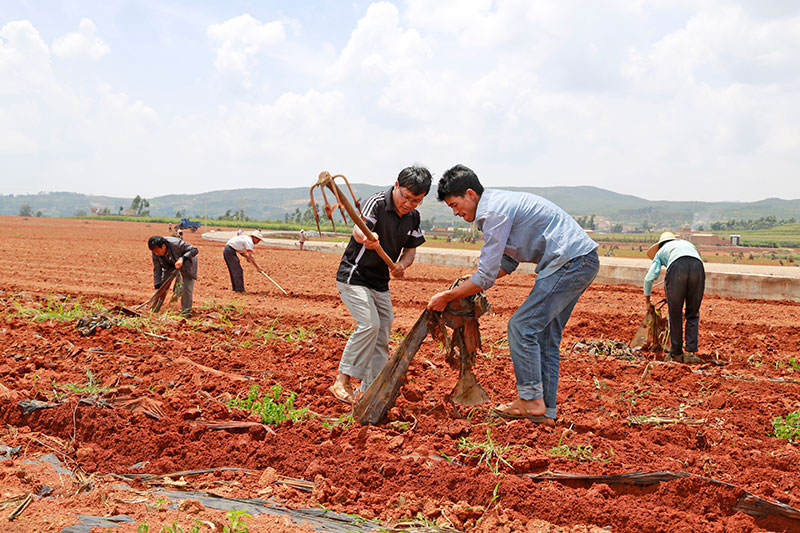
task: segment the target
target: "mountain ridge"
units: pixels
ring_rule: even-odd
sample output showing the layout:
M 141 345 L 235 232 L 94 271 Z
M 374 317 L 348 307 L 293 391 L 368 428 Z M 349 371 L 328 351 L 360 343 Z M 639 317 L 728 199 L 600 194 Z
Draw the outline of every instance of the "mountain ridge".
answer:
M 620 224 L 659 227 L 695 226 L 733 219 L 755 219 L 773 215 L 778 219 L 800 218 L 800 199 L 790 200 L 772 197 L 750 202 L 721 201 L 717 202 L 648 200 L 632 195 L 623 194 L 594 186 L 554 186 L 550 187 L 490 187 L 536 194 L 554 202 L 575 217 L 595 215 Z M 288 188 L 260 188 L 224 189 L 192 194 L 171 194 L 147 199 L 151 216 L 174 217 L 180 211 L 193 218 L 199 218 L 207 214 L 210 219 L 217 218 L 227 211 L 244 210 L 246 215 L 257 220 L 283 220 L 286 213 L 306 210 L 310 199 L 308 186 Z M 18 215 L 22 205 L 29 204 L 32 213 L 42 212 L 43 216 L 74 216 L 82 212 L 88 215 L 92 209 L 108 208 L 111 214 L 117 214 L 131 205 L 132 198 L 65 192 L 48 192 L 35 194 L 0 194 L 0 215 Z M 459 221 L 447 206 L 435 199 L 435 186 L 419 209 L 423 219 L 433 219 L 439 224 L 452 224 Z M 388 187 L 357 183 L 352 185 L 355 194 L 362 199 Z M 323 200 L 315 189 L 315 197 L 318 204 Z

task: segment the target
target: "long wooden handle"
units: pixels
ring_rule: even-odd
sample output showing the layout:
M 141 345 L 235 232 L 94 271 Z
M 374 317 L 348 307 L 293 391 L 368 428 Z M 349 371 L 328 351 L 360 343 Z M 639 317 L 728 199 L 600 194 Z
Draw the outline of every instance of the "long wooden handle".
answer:
M 412 328 L 387 362 L 382 370 L 352 410 L 353 419 L 362 425 L 374 425 L 379 423 L 383 420 L 394 405 L 411 363 L 428 333 L 428 312 L 426 308 L 422 313 Z
M 360 213 L 352 206 L 347 198 L 341 191 L 331 178 L 326 184 L 332 191 L 340 204 L 342 205 L 354 222 L 369 240 L 375 240 L 370 238 L 373 234 L 366 225 L 361 217 Z M 380 246 L 375 250 L 392 272 L 395 268 L 395 264 Z
M 283 292 L 284 296 L 289 294 L 276 282 L 267 274 L 263 270 L 259 270 L 259 272 L 263 275 L 270 281 L 279 289 Z

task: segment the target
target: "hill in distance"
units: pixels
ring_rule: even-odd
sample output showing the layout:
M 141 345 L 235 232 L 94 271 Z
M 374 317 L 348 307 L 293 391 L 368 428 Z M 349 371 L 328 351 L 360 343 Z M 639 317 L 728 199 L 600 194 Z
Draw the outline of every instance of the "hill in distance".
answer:
M 653 201 L 592 186 L 508 188 L 507 190 L 529 192 L 551 200 L 575 217 L 595 215 L 619 224 L 640 225 L 644 223 L 656 228 L 707 225 L 714 221 L 725 221 L 731 219 L 756 219 L 772 215 L 779 219 L 800 218 L 800 199 L 790 200 L 772 198 L 751 202 L 705 202 Z M 148 198 L 151 216 L 174 217 L 180 211 L 190 217 L 215 219 L 229 211 L 243 210 L 253 220 L 283 220 L 285 214 L 306 210 L 310 202 L 309 187 L 289 188 L 255 188 L 213 191 L 197 194 L 177 194 Z M 90 213 L 92 208 L 100 209 L 108 208 L 112 215 L 130 207 L 132 198 L 93 195 L 65 192 L 49 192 L 24 195 L 0 195 L 0 215 L 19 215 L 21 205 L 28 204 L 34 214 L 41 211 L 44 216 L 63 217 Z M 419 208 L 422 218 L 435 221 L 436 225 L 452 225 L 460 222 L 446 205 L 437 201 L 434 189 Z M 363 184 L 352 184 L 355 194 L 363 200 L 386 187 Z M 319 207 L 322 197 L 315 189 L 315 197 Z

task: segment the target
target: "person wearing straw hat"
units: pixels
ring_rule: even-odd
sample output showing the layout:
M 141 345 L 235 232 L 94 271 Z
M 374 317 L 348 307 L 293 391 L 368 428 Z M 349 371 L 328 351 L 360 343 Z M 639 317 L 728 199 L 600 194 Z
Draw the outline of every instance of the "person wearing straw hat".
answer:
M 652 307 L 651 296 L 653 282 L 658 278 L 662 267 L 666 267 L 665 288 L 670 330 L 670 353 L 666 359 L 687 363 L 701 363 L 701 359 L 697 357 L 699 326 L 699 312 L 704 292 L 705 274 L 702 260 L 695 246 L 688 241 L 677 238 L 672 232 L 663 232 L 657 242 L 648 249 L 647 256 L 653 261 L 644 279 L 644 292 L 647 310 Z M 685 352 L 683 321 L 685 316 Z M 685 315 L 682 311 L 685 305 Z
M 227 241 L 223 252 L 223 256 L 228 269 L 232 285 L 233 292 L 245 293 L 243 275 L 243 270 L 238 256 L 241 255 L 256 268 L 259 272 L 264 272 L 255 260 L 254 251 L 254 246 L 264 239 L 263 235 L 259 230 L 255 230 L 248 235 L 238 234 Z

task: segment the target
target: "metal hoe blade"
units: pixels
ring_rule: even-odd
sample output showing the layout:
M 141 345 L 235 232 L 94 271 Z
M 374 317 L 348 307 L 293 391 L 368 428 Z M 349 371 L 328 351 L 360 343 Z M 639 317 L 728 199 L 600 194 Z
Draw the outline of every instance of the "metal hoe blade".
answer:
M 322 236 L 316 204 L 314 200 L 314 188 L 319 187 L 322 193 L 326 215 L 333 225 L 333 210 L 339 208 L 346 223 L 345 210 L 353 222 L 367 238 L 374 241 L 378 239 L 366 225 L 361 215 L 359 201 L 355 196 L 345 176 L 341 175 L 331 176 L 329 172 L 324 171 L 319 174 L 318 180 L 310 189 L 312 207 L 320 236 Z M 335 178 L 343 178 L 354 201 L 355 208 L 335 183 Z M 378 246 L 375 250 L 391 271 L 395 269 L 394 261 L 388 256 L 382 248 Z M 333 194 L 336 200 L 336 204 L 330 204 L 325 193 L 325 188 L 329 189 Z
M 322 237 L 319 217 L 317 207 L 314 196 L 314 189 L 319 186 L 323 199 L 323 207 L 326 217 L 330 220 L 335 233 L 335 226 L 333 216 L 334 211 L 338 208 L 345 223 L 347 223 L 345 209 L 353 221 L 357 220 L 361 218 L 360 205 L 360 199 L 356 198 L 347 178 L 341 174 L 333 176 L 327 171 L 324 171 L 319 174 L 318 181 L 310 188 L 310 195 L 313 212 L 320 236 Z M 346 185 L 355 206 L 355 210 L 336 184 L 334 180 L 340 177 Z M 329 203 L 325 191 L 326 188 L 331 191 L 336 201 L 334 204 Z

